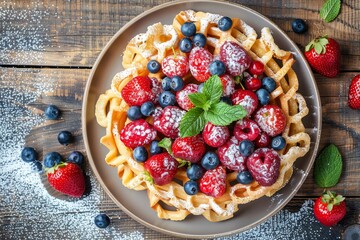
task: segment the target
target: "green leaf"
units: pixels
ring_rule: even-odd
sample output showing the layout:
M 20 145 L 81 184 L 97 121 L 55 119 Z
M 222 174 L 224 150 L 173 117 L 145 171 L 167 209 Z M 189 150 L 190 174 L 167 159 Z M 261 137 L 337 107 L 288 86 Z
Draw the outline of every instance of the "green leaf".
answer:
M 180 123 L 180 136 L 183 137 L 187 137 L 194 136 L 200 133 L 204 127 L 206 123 L 206 121 L 204 117 L 204 111 L 203 109 L 198 107 L 194 107 L 187 112 L 182 119 Z
M 221 96 L 223 91 L 222 84 L 220 79 L 219 76 L 215 75 L 212 75 L 204 84 L 203 91 L 202 91 L 205 95 L 210 103 L 210 104 L 219 102 Z
M 189 94 L 188 96 L 191 102 L 197 107 L 203 108 L 204 110 L 208 110 L 208 109 L 210 106 L 209 102 L 208 104 L 208 99 L 206 95 L 203 93 L 192 93 L 194 94 Z
M 341 0 L 327 0 L 324 4 L 320 10 L 320 17 L 326 22 L 330 22 L 334 20 L 339 14 L 341 6 Z
M 314 169 L 314 175 L 315 183 L 320 187 L 324 188 L 328 188 L 336 185 L 340 178 L 342 170 L 342 158 L 338 149 L 334 144 L 330 144 L 321 151 L 315 162 Z
M 247 113 L 245 109 L 241 106 L 239 105 L 235 105 L 231 106 L 223 102 L 220 102 L 216 104 L 213 104 L 209 110 L 205 112 L 205 118 L 208 122 L 209 121 L 215 125 L 221 126 L 225 126 L 228 125 L 234 121 L 241 119 L 245 117 Z
M 172 146 L 172 142 L 170 138 L 163 138 L 158 144 L 159 147 L 165 148 L 170 155 L 172 155 L 172 151 L 171 146 Z

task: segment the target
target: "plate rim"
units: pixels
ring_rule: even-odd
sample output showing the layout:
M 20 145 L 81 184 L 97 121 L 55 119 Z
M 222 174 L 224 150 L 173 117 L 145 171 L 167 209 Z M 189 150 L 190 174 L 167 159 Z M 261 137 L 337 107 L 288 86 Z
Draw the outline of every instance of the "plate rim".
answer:
M 287 203 L 293 198 L 305 181 L 314 163 L 319 147 L 322 128 L 322 121 L 321 100 L 319 91 L 315 79 L 314 75 L 310 67 L 296 43 L 275 23 L 270 19 L 264 15 L 248 7 L 241 4 L 229 2 L 212 0 L 196 0 L 192 1 L 182 0 L 178 0 L 158 5 L 146 10 L 129 21 L 116 32 L 102 49 L 95 62 L 93 65 L 85 86 L 83 98 L 81 118 L 83 139 L 88 160 L 91 168 L 101 186 L 116 205 L 130 217 L 139 223 L 156 231 L 173 236 L 185 238 L 209 238 L 222 237 L 246 231 L 264 222 L 284 208 Z M 309 157 L 311 158 L 305 172 L 305 176 L 301 178 L 300 183 L 295 186 L 292 190 L 288 197 L 271 212 L 262 218 L 245 227 L 234 230 L 208 235 L 196 235 L 167 230 L 142 220 L 141 218 L 134 214 L 120 203 L 107 187 L 100 175 L 96 167 L 93 159 L 90 153 L 89 139 L 87 133 L 87 110 L 89 94 L 93 79 L 98 67 L 104 56 L 117 38 L 126 30 L 143 17 L 152 13 L 168 7 L 174 5 L 182 4 L 186 3 L 190 4 L 207 2 L 213 4 L 222 4 L 238 8 L 242 8 L 261 18 L 265 19 L 285 37 L 287 41 L 291 43 L 296 50 L 301 53 L 301 58 L 304 59 L 305 67 L 309 74 L 314 85 L 316 94 L 316 99 L 319 104 L 317 107 L 318 111 L 318 123 L 316 127 L 317 129 L 316 138 L 319 141 L 315 141 L 313 154 Z

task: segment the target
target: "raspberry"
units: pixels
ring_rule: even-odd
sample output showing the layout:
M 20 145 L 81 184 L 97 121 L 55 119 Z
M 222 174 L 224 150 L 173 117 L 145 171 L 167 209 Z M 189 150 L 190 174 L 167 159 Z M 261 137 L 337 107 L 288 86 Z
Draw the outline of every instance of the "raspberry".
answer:
M 160 153 L 162 154 L 157 154 L 149 158 L 144 164 L 145 169 L 149 172 L 154 181 L 155 184 L 160 185 L 164 185 L 170 183 L 176 174 L 178 167 L 179 164 L 177 160 L 173 158 L 170 154 L 166 153 Z
M 154 128 L 166 136 L 174 139 L 178 137 L 179 137 L 179 128 L 180 122 L 186 111 L 182 110 L 179 108 L 175 106 L 168 106 L 163 109 L 159 108 L 155 108 L 154 119 Z
M 271 141 L 270 137 L 264 132 L 261 132 L 258 136 L 254 141 L 255 145 L 257 148 L 261 148 L 268 147 L 270 145 Z
M 228 139 L 230 137 L 230 133 L 228 127 L 224 126 L 216 126 L 214 125 L 210 122 L 208 122 L 205 126 L 202 135 L 204 140 L 206 144 L 212 147 L 219 147 L 223 145 Z
M 172 145 L 172 149 L 173 155 L 174 157 L 189 161 L 193 163 L 197 162 L 201 159 L 204 154 L 206 150 L 206 147 L 203 139 L 200 134 L 195 136 L 182 138 L 180 138 L 180 137 L 175 140 Z
M 150 77 L 151 82 L 151 86 L 152 96 L 153 96 L 152 101 L 153 103 L 157 103 L 158 101 L 159 96 L 162 91 L 161 82 L 156 78 L 152 77 L 151 79 Z
M 251 115 L 256 109 L 258 105 L 258 98 L 255 93 L 249 90 L 245 90 L 239 89 L 240 90 L 236 90 L 235 93 L 232 94 L 231 99 L 234 105 L 237 104 L 237 105 L 241 105 L 247 112 L 247 117 L 250 117 Z
M 239 141 L 246 140 L 254 141 L 257 138 L 261 131 L 259 127 L 256 123 L 255 121 L 246 118 L 236 122 L 234 130 L 234 134 L 235 136 Z
M 157 133 L 153 127 L 143 119 L 139 119 L 131 122 L 126 125 L 120 132 L 120 139 L 125 145 L 126 146 L 132 148 L 136 148 L 136 147 L 148 144 L 153 140 L 156 138 Z
M 218 166 L 217 168 L 210 170 L 206 171 L 202 178 L 200 180 L 200 191 L 207 195 L 211 196 L 215 198 L 222 196 L 225 193 L 226 189 L 226 171 L 224 167 L 222 166 Z
M 218 148 L 217 152 L 221 163 L 227 168 L 231 170 L 238 171 L 240 172 L 246 170 L 246 162 L 247 158 L 240 153 L 239 148 L 240 141 L 238 141 L 233 135 L 225 144 Z
M 211 76 L 209 68 L 209 66 L 213 60 L 213 56 L 209 51 L 204 48 L 200 47 L 196 47 L 191 50 L 189 58 L 190 71 L 195 79 L 200 82 L 204 82 Z
M 246 69 L 248 69 L 252 61 L 251 59 L 246 52 L 241 46 L 234 42 L 228 41 L 227 41 L 221 46 L 220 51 L 220 60 L 225 63 L 227 71 L 230 75 L 234 76 L 238 76 L 242 74 Z
M 226 74 L 220 77 L 223 87 L 223 96 L 229 96 L 235 92 L 235 83 L 230 75 Z
M 135 77 L 127 83 L 121 91 L 122 98 L 123 98 L 128 105 L 133 106 L 140 106 L 144 103 L 148 101 L 154 101 L 155 97 L 152 88 L 152 83 L 155 82 L 148 77 L 146 76 L 138 76 L 136 77 Z
M 188 58 L 185 56 L 178 55 L 176 56 L 172 55 L 167 57 L 162 61 L 162 70 L 164 74 L 170 78 L 174 77 L 175 76 L 184 77 L 187 73 L 189 70 Z
M 194 107 L 194 105 L 190 100 L 188 97 L 188 95 L 192 93 L 196 93 L 198 90 L 198 85 L 194 84 L 187 84 L 182 90 L 178 92 L 176 92 L 176 100 L 179 106 L 183 109 L 188 111 L 189 110 Z
M 267 105 L 262 107 L 255 113 L 255 116 L 254 118 L 257 123 L 261 129 L 271 137 L 281 134 L 284 130 L 286 126 L 286 117 L 284 113 L 282 112 L 281 108 L 275 105 Z

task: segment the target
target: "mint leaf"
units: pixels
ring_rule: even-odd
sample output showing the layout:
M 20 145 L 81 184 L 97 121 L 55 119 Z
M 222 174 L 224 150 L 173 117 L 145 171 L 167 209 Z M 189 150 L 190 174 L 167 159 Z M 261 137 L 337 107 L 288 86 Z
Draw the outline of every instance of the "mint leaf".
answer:
M 159 147 L 165 148 L 170 155 L 172 155 L 172 151 L 171 146 L 172 146 L 172 142 L 170 138 L 163 138 L 158 144 Z
M 204 110 L 208 110 L 208 109 L 210 106 L 209 102 L 208 104 L 208 99 L 206 95 L 203 93 L 192 93 L 194 94 L 189 94 L 188 96 L 191 102 L 197 107 L 203 108 Z
M 330 144 L 322 150 L 315 161 L 314 170 L 314 179 L 316 184 L 320 187 L 324 188 L 328 188 L 334 186 L 338 183 L 342 170 L 342 158 L 338 149 L 334 144 Z
M 334 20 L 339 14 L 341 6 L 341 0 L 327 0 L 324 4 L 320 10 L 320 17 L 326 22 L 330 22 Z
M 241 119 L 245 117 L 247 113 L 245 109 L 241 106 L 239 105 L 235 105 L 231 106 L 223 102 L 218 102 L 220 103 L 213 104 L 209 110 L 205 112 L 205 119 L 209 121 L 215 125 L 221 126 L 225 126 L 228 125 L 234 121 Z
M 194 136 L 201 132 L 203 129 L 205 125 L 206 121 L 204 117 L 204 110 L 198 107 L 194 107 L 187 112 L 182 119 L 180 123 L 180 136 L 183 137 L 187 137 Z
M 215 75 L 212 75 L 204 84 L 204 86 L 202 91 L 207 98 L 210 104 L 219 102 L 221 96 L 223 91 L 222 84 L 220 79 L 219 76 Z

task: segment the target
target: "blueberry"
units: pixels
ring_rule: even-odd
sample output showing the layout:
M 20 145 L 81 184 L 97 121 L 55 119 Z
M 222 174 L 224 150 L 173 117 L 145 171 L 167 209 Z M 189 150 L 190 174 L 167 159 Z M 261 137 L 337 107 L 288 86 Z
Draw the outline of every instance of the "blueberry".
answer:
M 207 44 L 206 43 L 207 40 L 205 35 L 201 33 L 198 33 L 194 35 L 193 40 L 193 44 L 198 47 L 203 47 Z
M 198 183 L 196 181 L 191 180 L 187 181 L 184 185 L 184 189 L 185 191 L 188 195 L 194 195 L 198 193 L 199 189 Z
M 355 224 L 348 226 L 345 230 L 343 234 L 343 239 L 346 240 L 359 240 L 360 238 L 360 225 L 358 224 Z
M 37 159 L 38 155 L 34 148 L 30 147 L 24 147 L 21 153 L 21 157 L 23 161 L 28 162 L 33 162 Z
M 148 154 L 146 148 L 142 146 L 139 146 L 135 148 L 133 152 L 133 156 L 136 161 L 141 162 L 145 162 L 148 158 Z
M 203 157 L 201 161 L 201 163 L 202 167 L 206 169 L 206 170 L 210 170 L 216 168 L 219 164 L 219 160 L 218 156 L 215 152 L 209 151 Z
M 262 88 L 266 89 L 269 93 L 270 93 L 276 89 L 276 83 L 274 79 L 270 77 L 266 77 L 262 79 Z
M 60 115 L 60 111 L 58 107 L 54 105 L 48 105 L 46 109 L 45 110 L 45 115 L 47 119 L 53 120 L 58 119 Z
M 241 154 L 241 155 L 246 156 L 250 156 L 254 151 L 255 147 L 253 143 L 249 140 L 244 140 L 240 142 L 239 146 L 239 150 Z
M 178 76 L 175 76 L 171 78 L 170 86 L 172 90 L 177 91 L 178 91 L 182 90 L 184 86 L 184 82 L 182 78 Z
M 194 35 L 196 32 L 196 27 L 194 23 L 192 22 L 185 22 L 181 27 L 181 31 L 184 36 L 189 37 L 194 36 Z
M 170 83 L 171 85 L 171 78 L 167 77 L 163 78 L 165 79 L 162 79 L 161 83 L 162 85 L 162 89 L 165 91 L 171 90 Z
M 140 107 L 136 106 L 132 106 L 128 109 L 127 113 L 127 117 L 132 121 L 138 120 L 139 119 L 143 117 L 143 115 L 141 113 Z
M 298 34 L 305 33 L 307 31 L 308 27 L 304 20 L 300 19 L 297 19 L 293 20 L 292 24 L 292 28 L 295 33 L 300 33 Z
M 155 73 L 159 72 L 161 66 L 159 62 L 155 60 L 150 60 L 147 65 L 147 68 L 150 73 Z
M 200 83 L 202 84 L 199 84 L 198 88 L 198 92 L 202 92 L 204 85 L 204 83 Z
M 100 228 L 106 228 L 110 223 L 110 218 L 105 214 L 100 214 L 96 216 L 94 220 L 95 225 Z
M 175 95 L 171 92 L 169 91 L 165 91 L 161 93 L 159 97 L 159 104 L 163 107 L 170 106 L 174 106 L 176 101 Z
M 225 65 L 222 61 L 218 60 L 213 61 L 210 65 L 209 68 L 211 75 L 216 75 L 220 76 L 224 74 L 225 74 L 226 70 L 226 66 Z
M 239 172 L 236 178 L 239 183 L 244 184 L 248 184 L 252 183 L 254 179 L 253 180 L 253 176 L 250 173 L 249 171 L 241 171 L 243 172 Z
M 143 103 L 140 109 L 142 114 L 142 115 L 147 116 L 148 116 L 152 115 L 155 111 L 155 107 L 153 103 L 149 101 L 144 103 Z
M 49 152 L 51 153 L 47 153 L 44 158 L 44 162 L 43 163 L 45 167 L 50 168 L 55 166 L 56 165 L 60 164 L 62 161 L 62 156 L 57 152 Z
M 224 16 L 226 17 L 222 17 L 218 22 L 218 28 L 223 31 L 226 31 L 230 29 L 232 25 L 232 19 L 228 17 Z
M 73 134 L 72 136 L 71 132 L 67 131 L 61 131 L 58 135 L 58 142 L 63 145 L 67 145 L 73 141 Z
M 182 39 L 181 39 L 179 43 L 179 47 L 182 52 L 187 53 L 191 51 L 192 47 L 193 44 L 191 39 L 189 38 L 184 38 Z
M 263 106 L 268 104 L 270 100 L 270 95 L 268 91 L 262 88 L 260 88 L 260 89 L 256 91 L 256 94 L 258 98 L 260 104 L 263 105 Z
M 286 142 L 284 138 L 281 136 L 278 136 L 274 137 L 271 141 L 271 147 L 275 150 L 281 150 L 286 146 Z
M 159 141 L 155 140 L 153 140 L 150 145 L 150 154 L 153 155 L 157 154 L 162 153 L 162 148 L 158 146 Z
M 220 101 L 227 103 L 228 105 L 232 105 L 232 102 L 230 98 L 231 97 L 223 96 L 220 98 Z
M 191 164 L 191 166 L 187 168 L 186 173 L 187 173 L 187 177 L 192 180 L 196 180 L 200 179 L 203 175 L 204 174 L 204 170 L 200 165 L 196 164 Z
M 38 173 L 42 172 L 43 168 L 42 169 L 42 165 L 40 161 L 35 161 L 31 163 L 31 167 L 34 172 L 38 172 Z
M 71 152 L 67 159 L 68 162 L 71 162 L 76 164 L 80 166 L 82 166 L 84 162 L 84 157 L 82 153 L 78 151 L 75 151 Z

